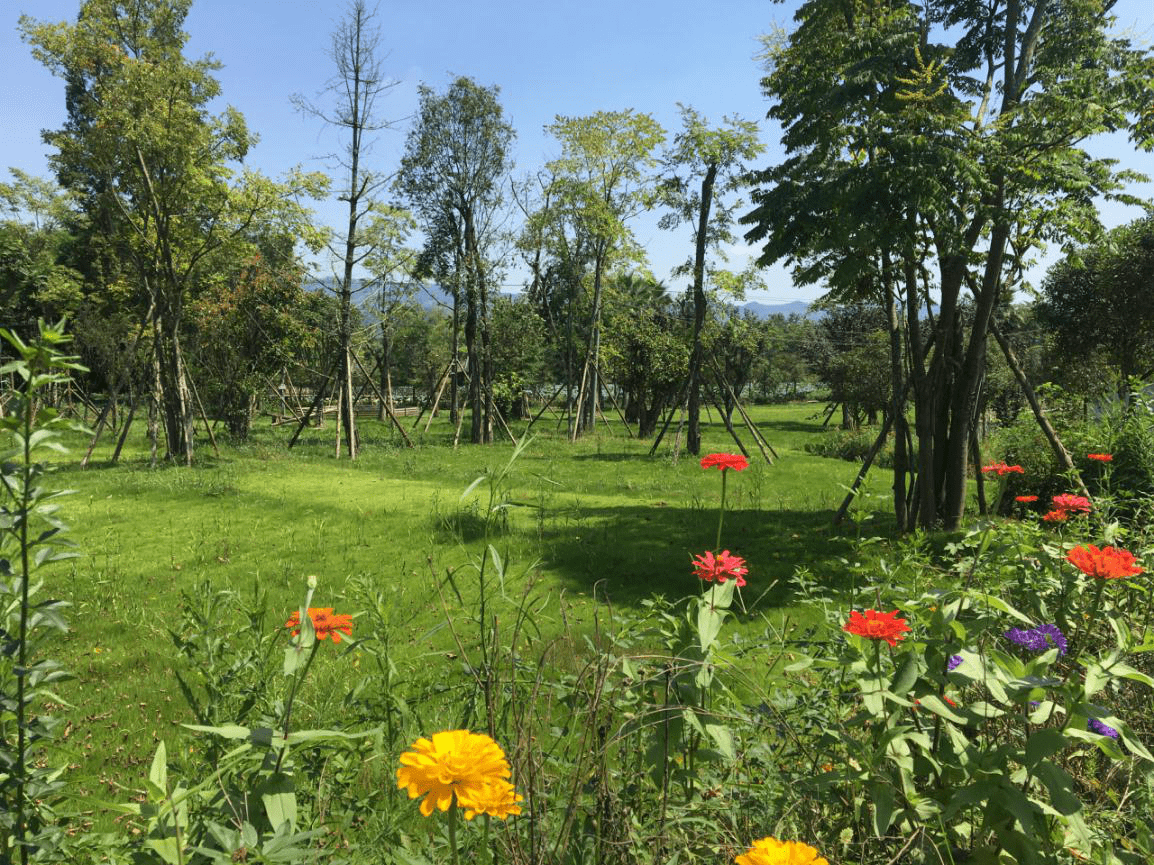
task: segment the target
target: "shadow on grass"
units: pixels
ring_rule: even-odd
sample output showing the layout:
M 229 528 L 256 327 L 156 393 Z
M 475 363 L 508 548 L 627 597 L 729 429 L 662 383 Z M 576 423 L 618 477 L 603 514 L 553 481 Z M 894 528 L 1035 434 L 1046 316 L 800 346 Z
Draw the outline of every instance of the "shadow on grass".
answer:
M 718 518 L 715 511 L 692 508 L 618 507 L 561 511 L 542 536 L 543 553 L 551 570 L 566 581 L 568 590 L 601 596 L 617 605 L 635 606 L 654 594 L 676 599 L 698 588 L 691 566 L 692 556 L 714 548 Z M 839 531 L 831 527 L 832 511 L 750 510 L 726 512 L 721 546 L 746 559 L 749 570 L 747 587 L 743 591 L 747 604 L 761 597 L 758 609 L 788 605 L 797 567 L 804 566 L 820 578 L 841 579 L 844 568 L 836 559 L 850 554 L 854 541 L 852 527 Z

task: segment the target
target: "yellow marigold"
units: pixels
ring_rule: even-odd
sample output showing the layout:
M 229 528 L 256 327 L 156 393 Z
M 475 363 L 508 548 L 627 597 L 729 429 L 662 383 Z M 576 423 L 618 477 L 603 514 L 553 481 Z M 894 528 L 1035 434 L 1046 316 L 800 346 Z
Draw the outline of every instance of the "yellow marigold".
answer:
M 474 801 L 489 805 L 491 794 L 486 793 L 486 787 L 510 777 L 510 767 L 503 751 L 489 736 L 464 730 L 436 732 L 430 739 L 420 738 L 400 758 L 401 767 L 397 771 L 398 787 L 406 789 L 410 798 L 425 797 L 420 804 L 421 814 L 431 816 L 434 807 L 446 812 L 452 804 L 454 793 L 462 806 L 481 813 L 482 808 L 473 808 Z
M 736 865 L 829 865 L 828 860 L 818 854 L 816 849 L 802 842 L 790 841 L 781 841 L 771 837 L 767 837 L 754 842 L 754 846 L 746 853 L 735 858 Z
M 524 798 L 515 792 L 514 786 L 509 782 L 502 779 L 496 779 L 482 787 L 479 792 L 472 792 L 460 802 L 465 809 L 465 819 L 471 820 L 480 813 L 503 820 L 507 819 L 509 815 L 517 815 L 521 813 L 520 803 Z

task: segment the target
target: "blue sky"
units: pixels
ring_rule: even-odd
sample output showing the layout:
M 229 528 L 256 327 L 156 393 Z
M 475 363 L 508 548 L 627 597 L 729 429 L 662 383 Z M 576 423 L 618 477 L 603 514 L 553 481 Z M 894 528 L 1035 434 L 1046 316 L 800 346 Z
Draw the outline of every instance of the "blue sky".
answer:
M 518 172 L 536 169 L 558 152 L 543 127 L 558 115 L 580 116 L 600 110 L 632 109 L 652 113 L 671 135 L 679 126 L 677 102 L 691 105 L 713 122 L 730 113 L 758 121 L 768 149 L 760 164 L 781 159 L 777 129 L 764 118 L 768 106 L 759 89 L 758 34 L 790 25 L 797 0 L 776 4 L 758 0 L 717 0 L 710 4 L 680 0 L 585 0 L 579 4 L 518 0 L 490 3 L 449 0 L 394 0 L 380 5 L 384 69 L 400 82 L 380 104 L 382 115 L 396 121 L 395 128 L 381 132 L 370 158 L 377 169 L 393 170 L 399 159 L 420 82 L 441 90 L 457 75 L 469 75 L 483 85 L 499 85 L 504 109 L 518 133 L 515 152 Z M 189 57 L 211 52 L 225 65 L 219 72 L 224 101 L 238 108 L 261 139 L 246 161 L 274 177 L 297 163 L 316 170 L 324 166 L 315 158 L 339 149 L 339 139 L 316 120 L 294 112 L 288 97 L 296 92 L 314 98 L 333 73 L 326 51 L 344 5 L 333 0 L 195 0 L 186 25 Z M 22 11 L 40 20 L 73 20 L 81 0 L 0 0 L 0 50 L 4 72 L 0 85 L 0 171 L 10 165 L 35 174 L 48 174 L 39 130 L 59 127 L 64 120 L 63 84 L 33 59 L 15 27 Z M 670 269 L 688 256 L 692 243 L 687 227 L 667 233 L 656 228 L 656 218 L 640 217 L 633 226 L 658 278 L 668 279 Z M 1132 28 L 1139 42 L 1149 43 L 1154 35 L 1154 11 L 1145 8 L 1148 0 L 1120 0 L 1115 10 L 1121 27 Z M 814 298 L 816 289 L 795 290 L 783 269 L 765 271 L 766 290 L 749 298 L 771 303 Z M 1154 155 L 1134 153 L 1121 135 L 1092 145 L 1093 152 L 1122 159 L 1124 165 L 1154 176 Z M 1108 226 L 1138 217 L 1134 208 L 1109 207 L 1102 212 Z M 340 223 L 338 206 L 317 208 L 322 220 Z M 734 249 L 729 267 L 743 267 L 749 250 Z M 1144 184 L 1132 191 L 1146 198 L 1154 197 L 1154 184 Z M 518 285 L 524 275 L 513 270 L 507 280 Z

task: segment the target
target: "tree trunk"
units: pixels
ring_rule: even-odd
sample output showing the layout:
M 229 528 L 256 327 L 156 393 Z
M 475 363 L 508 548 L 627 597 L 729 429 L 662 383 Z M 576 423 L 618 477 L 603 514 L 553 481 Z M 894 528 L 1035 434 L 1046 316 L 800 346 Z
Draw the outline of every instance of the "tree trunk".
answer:
M 697 225 L 693 277 L 693 294 L 694 314 L 693 339 L 689 372 L 687 450 L 690 454 L 699 455 L 701 448 L 700 419 L 700 392 L 702 376 L 703 356 L 702 334 L 706 315 L 706 297 L 704 291 L 704 271 L 708 221 L 711 208 L 713 189 L 718 168 L 717 163 L 710 163 L 702 182 L 699 216 Z

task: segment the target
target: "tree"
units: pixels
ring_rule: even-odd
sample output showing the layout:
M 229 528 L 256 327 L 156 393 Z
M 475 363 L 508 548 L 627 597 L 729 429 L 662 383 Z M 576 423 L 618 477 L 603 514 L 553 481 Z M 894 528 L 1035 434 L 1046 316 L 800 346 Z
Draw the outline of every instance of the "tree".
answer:
M 694 256 L 678 272 L 692 274 L 693 324 L 693 345 L 689 365 L 687 449 L 692 454 L 700 454 L 700 396 L 704 359 L 703 330 L 705 326 L 707 307 L 705 284 L 707 249 L 719 252 L 721 245 L 735 241 L 732 229 L 740 201 L 726 201 L 719 197 L 749 181 L 745 162 L 761 153 L 765 148 L 758 139 L 756 123 L 726 116 L 722 127 L 710 128 L 706 120 L 690 107 L 680 106 L 683 126 L 664 158 L 667 174 L 661 185 L 665 204 L 671 209 L 660 222 L 662 228 L 672 228 L 684 221 L 692 223 L 695 242 Z M 694 187 L 700 176 L 700 190 Z
M 0 183 L 0 214 L 7 210 L 7 215 L 0 219 L 0 318 L 6 328 L 30 341 L 38 334 L 37 320 L 56 321 L 75 312 L 82 300 L 81 275 L 63 261 L 71 237 L 67 226 L 75 217 L 71 198 L 50 181 L 30 176 L 16 169 L 10 169 L 13 183 Z
M 621 265 L 626 257 L 639 258 L 627 221 L 652 203 L 652 179 L 645 170 L 656 165 L 655 148 L 664 140 L 664 130 L 651 115 L 630 111 L 602 112 L 579 118 L 558 116 L 546 129 L 561 142 L 562 155 L 548 164 L 547 171 L 551 177 L 547 208 L 534 219 L 549 234 L 547 245 L 564 251 L 565 284 L 575 292 L 582 287 L 589 290 L 587 338 L 572 435 L 593 427 L 600 390 L 598 380 L 604 276 L 611 264 Z M 584 276 L 588 275 L 591 285 L 584 286 Z
M 455 335 L 461 300 L 465 305 L 464 329 L 471 412 L 471 442 L 491 442 L 493 435 L 493 374 L 489 322 L 489 297 L 494 278 L 500 220 L 505 205 L 501 186 L 511 167 L 509 151 L 515 132 L 503 116 L 498 87 L 484 88 L 468 77 L 458 77 L 442 95 L 422 85 L 418 115 L 408 135 L 405 153 L 395 184 L 422 221 L 427 240 L 417 272 L 453 289 Z
M 957 0 L 922 7 L 900 0 L 864 4 L 811 0 L 800 8 L 794 33 L 769 45 L 765 92 L 776 102 L 769 115 L 782 122 L 785 162 L 760 173 L 747 240 L 763 244 L 762 264 L 786 258 L 798 283 L 827 282 L 832 300 L 863 300 L 882 305 L 889 321 L 895 423 L 895 508 L 899 526 L 958 526 L 964 512 L 968 460 L 989 330 L 1032 248 L 1045 240 L 1089 237 L 1098 225 L 1093 198 L 1119 189 L 1122 179 L 1108 160 L 1093 159 L 1080 145 L 1090 135 L 1130 126 L 1131 117 L 1149 117 L 1151 56 L 1106 33 L 1109 20 L 1096 2 L 995 0 L 987 5 Z M 916 465 L 906 461 L 915 448 L 904 423 L 905 368 L 912 379 Z M 1135 128 L 1135 139 L 1148 146 L 1150 129 Z M 972 314 L 964 314 L 965 291 L 972 295 Z
M 192 0 L 85 0 L 75 24 L 46 24 L 22 16 L 20 27 L 35 56 L 67 82 L 68 119 L 63 129 L 46 133 L 45 140 L 57 150 L 49 159 L 62 186 L 75 194 L 89 219 L 138 281 L 148 307 L 145 317 L 151 333 L 157 398 L 162 410 L 168 457 L 192 463 L 194 410 L 182 340 L 186 302 L 212 255 L 230 243 L 240 240 L 257 217 L 276 210 L 300 232 L 306 217 L 288 189 L 247 171 L 238 178 L 231 164 L 240 162 L 254 140 L 239 112 L 230 107 L 214 117 L 207 108 L 221 91 L 211 73 L 220 65 L 210 58 L 190 62 L 182 54 L 187 35 L 181 29 Z M 300 178 L 314 192 L 316 179 Z
M 842 407 L 842 428 L 855 429 L 863 422 L 875 422 L 879 412 L 885 413 L 889 407 L 891 381 L 887 365 L 886 322 L 885 312 L 880 307 L 863 304 L 846 304 L 829 308 L 817 323 L 812 337 L 800 350 L 819 380 L 829 388 L 831 402 Z
M 368 9 L 364 0 L 352 0 L 343 19 L 332 35 L 328 55 L 335 67 L 335 74 L 323 91 L 331 100 L 333 106 L 330 110 L 295 95 L 293 99 L 299 110 L 337 128 L 347 139 L 343 152 L 335 158 L 342 176 L 338 196 L 347 206 L 347 222 L 337 246 L 330 245 L 330 252 L 342 267 L 336 283 L 339 303 L 336 387 L 338 395 L 338 413 L 350 460 L 356 458 L 358 447 L 355 420 L 353 385 L 353 329 L 352 300 L 355 270 L 375 249 L 374 243 L 366 234 L 360 222 L 374 211 L 376 195 L 389 180 L 388 175 L 368 169 L 362 161 L 372 147 L 372 134 L 390 125 L 379 114 L 377 100 L 398 83 L 385 76 L 381 68 L 380 28 L 375 24 L 376 11 Z M 340 451 L 340 435 L 338 431 L 337 455 Z
M 1149 359 L 1154 351 L 1154 296 L 1149 289 L 1154 282 L 1154 217 L 1146 217 L 1111 231 L 1100 240 L 1082 249 L 1073 252 L 1050 268 L 1042 284 L 1042 298 L 1038 305 L 1039 320 L 1055 337 L 1061 367 L 1065 372 L 1085 365 L 1098 355 L 1104 357 L 1112 370 L 1117 394 L 1124 396 L 1129 392 L 1128 380 L 1132 377 L 1148 378 L 1154 371 Z
M 407 246 L 408 237 L 417 226 L 414 217 L 407 211 L 392 205 L 378 206 L 366 235 L 371 238 L 372 253 L 364 259 L 365 267 L 371 275 L 376 294 L 374 304 L 380 336 L 379 348 L 374 353 L 376 370 L 379 376 L 377 389 L 381 397 L 377 419 L 384 421 L 393 404 L 392 375 L 393 347 L 398 327 L 417 290 L 417 282 L 410 276 L 417 259 L 417 252 Z
M 191 334 L 191 354 L 197 367 L 205 373 L 201 390 L 206 404 L 213 406 L 235 440 L 247 439 L 260 393 L 268 391 L 284 367 L 317 344 L 318 334 L 299 314 L 305 305 L 304 268 L 295 258 L 269 259 L 257 251 L 237 266 L 222 263 L 218 278 L 211 281 L 190 304 Z
M 685 383 L 689 353 L 684 323 L 674 303 L 661 284 L 646 275 L 628 273 L 617 275 L 607 281 L 606 314 L 604 348 L 605 374 L 623 390 L 625 419 L 637 423 L 639 438 L 652 436 L 663 411 L 672 407 Z
M 544 382 L 543 374 L 545 350 L 544 323 L 531 302 L 524 298 L 499 295 L 493 303 L 491 314 L 495 400 L 499 411 L 509 418 L 523 419 L 528 413 L 528 391 L 538 389 Z

